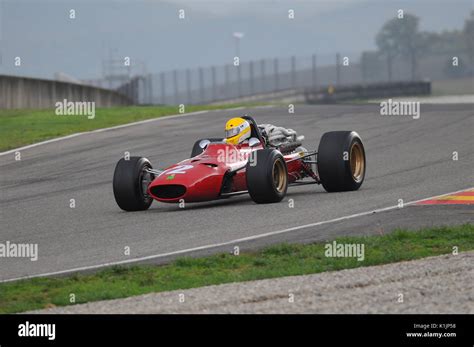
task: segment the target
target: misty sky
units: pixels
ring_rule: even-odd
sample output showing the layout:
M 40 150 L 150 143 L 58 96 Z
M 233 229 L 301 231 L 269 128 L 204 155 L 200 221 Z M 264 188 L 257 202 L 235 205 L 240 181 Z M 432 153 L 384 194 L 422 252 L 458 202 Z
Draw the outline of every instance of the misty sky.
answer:
M 473 8 L 473 0 L 422 0 L 400 1 L 370 0 L 325 1 L 253 0 L 220 0 L 216 1 L 190 0 L 161 1 L 155 0 L 130 1 L 104 0 L 44 0 L 40 1 L 12 0 L 0 0 L 0 46 L 1 58 L 0 73 L 5 74 L 52 78 L 55 72 L 62 72 L 77 78 L 96 78 L 102 75 L 102 61 L 110 55 L 119 58 L 130 55 L 132 64 L 143 63 L 148 73 L 174 69 L 230 63 L 235 53 L 235 42 L 231 34 L 237 31 L 246 34 L 241 41 L 241 60 L 319 54 L 321 63 L 329 63 L 336 51 L 357 58 L 361 51 L 375 48 L 374 37 L 385 21 L 395 16 L 398 9 L 403 9 L 420 17 L 422 30 L 436 31 L 461 29 L 465 19 Z M 22 67 L 14 67 L 14 59 L 18 55 L 22 60 Z M 182 21 L 178 17 L 179 8 L 185 10 L 186 18 Z M 295 20 L 288 19 L 288 9 L 295 9 Z M 76 19 L 69 19 L 70 8 L 76 10 Z

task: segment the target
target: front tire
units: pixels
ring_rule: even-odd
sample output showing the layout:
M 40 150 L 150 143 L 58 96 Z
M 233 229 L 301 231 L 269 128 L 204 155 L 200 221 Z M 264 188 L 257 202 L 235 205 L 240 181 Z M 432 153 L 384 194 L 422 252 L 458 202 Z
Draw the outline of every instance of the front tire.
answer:
M 153 174 L 146 172 L 145 169 L 152 169 L 151 163 L 148 159 L 141 157 L 130 157 L 130 160 L 120 159 L 115 168 L 113 180 L 113 190 L 115 199 L 118 205 L 122 210 L 129 211 L 138 211 L 145 210 L 149 208 L 153 200 L 146 192 L 148 186 L 154 178 Z
M 283 157 L 279 151 L 272 149 L 264 149 L 253 152 L 253 158 L 250 159 L 246 167 L 246 173 L 247 187 L 249 194 L 254 202 L 259 203 L 271 203 L 280 202 L 286 194 L 288 183 L 288 176 L 286 163 Z
M 325 133 L 321 138 L 318 150 L 317 159 L 317 164 L 319 176 L 324 189 L 328 192 L 353 191 L 358 190 L 364 181 L 366 168 L 366 160 L 364 147 L 360 137 L 355 131 L 336 131 Z

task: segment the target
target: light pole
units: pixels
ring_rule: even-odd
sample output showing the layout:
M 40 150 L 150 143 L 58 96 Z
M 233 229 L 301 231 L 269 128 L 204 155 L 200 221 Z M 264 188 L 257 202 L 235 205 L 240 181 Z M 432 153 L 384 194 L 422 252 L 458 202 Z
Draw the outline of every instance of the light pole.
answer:
M 244 37 L 244 33 L 240 32 L 234 32 L 233 35 L 234 39 L 235 37 L 236 51 L 236 57 L 238 57 L 240 62 L 240 40 Z
M 239 97 L 242 97 L 242 92 L 241 77 L 240 58 L 240 41 L 244 36 L 245 35 L 241 32 L 234 32 L 233 35 L 234 39 L 235 37 L 236 49 L 236 56 L 238 60 L 237 70 L 238 84 L 238 89 Z M 235 57 L 234 59 L 234 67 L 235 65 Z

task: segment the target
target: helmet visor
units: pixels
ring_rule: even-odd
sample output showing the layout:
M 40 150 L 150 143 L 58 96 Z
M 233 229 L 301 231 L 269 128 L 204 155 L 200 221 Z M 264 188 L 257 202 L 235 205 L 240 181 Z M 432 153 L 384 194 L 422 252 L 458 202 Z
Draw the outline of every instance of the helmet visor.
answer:
M 235 127 L 230 129 L 229 129 L 225 131 L 225 134 L 226 138 L 230 138 L 235 136 L 239 134 L 241 132 L 241 128 L 239 127 Z

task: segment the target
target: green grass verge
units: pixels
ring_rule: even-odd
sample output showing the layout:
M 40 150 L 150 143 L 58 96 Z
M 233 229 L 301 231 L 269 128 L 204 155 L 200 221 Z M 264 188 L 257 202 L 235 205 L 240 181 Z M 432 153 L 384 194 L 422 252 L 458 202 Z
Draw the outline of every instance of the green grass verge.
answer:
M 11 149 L 57 137 L 69 135 L 75 133 L 110 127 L 142 120 L 178 114 L 178 106 L 129 106 L 131 107 L 101 108 L 96 109 L 94 119 L 88 119 L 87 116 L 71 115 L 55 115 L 55 109 L 34 110 L 30 109 L 0 110 L 0 151 Z M 222 109 L 231 108 L 242 106 L 255 106 L 259 104 L 246 104 L 204 105 L 186 106 L 186 113 L 204 110 Z
M 238 256 L 222 254 L 199 258 L 181 258 L 168 265 L 140 265 L 127 267 L 121 266 L 112 267 L 93 274 L 75 274 L 67 277 L 49 278 L 38 278 L 0 284 L 0 313 L 11 313 L 57 306 L 69 305 L 70 293 L 76 296 L 76 304 L 100 300 L 120 298 L 147 293 L 190 288 L 216 284 L 271 278 L 284 276 L 308 274 L 389 263 L 451 253 L 455 245 L 462 251 L 474 250 L 474 224 L 466 224 L 452 227 L 427 228 L 416 231 L 398 230 L 385 235 L 336 238 L 338 243 L 363 243 L 365 248 L 365 261 L 358 261 L 354 258 L 330 258 L 325 256 L 325 242 L 305 245 L 295 244 L 283 244 L 269 247 L 257 252 L 242 253 Z

